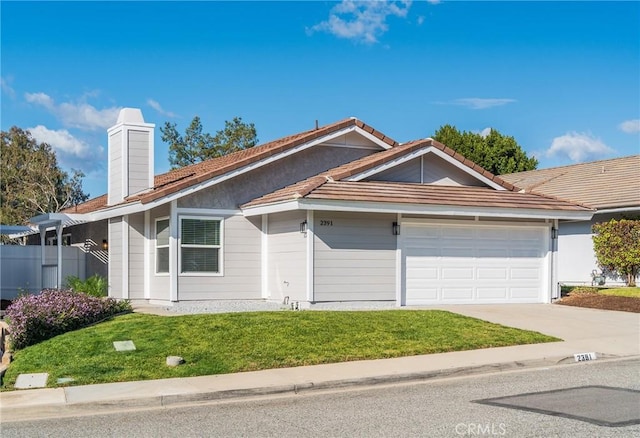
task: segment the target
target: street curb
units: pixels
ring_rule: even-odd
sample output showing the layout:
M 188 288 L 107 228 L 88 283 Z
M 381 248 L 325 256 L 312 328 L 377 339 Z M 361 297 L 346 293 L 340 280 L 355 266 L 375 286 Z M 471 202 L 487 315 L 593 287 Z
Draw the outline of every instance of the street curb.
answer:
M 236 399 L 274 395 L 295 394 L 326 390 L 368 387 L 379 385 L 429 381 L 441 379 L 461 377 L 552 366 L 575 364 L 574 357 L 557 357 L 525 361 L 516 361 L 475 366 L 469 366 L 420 372 L 386 375 L 349 379 L 341 379 L 240 389 L 231 389 L 175 394 L 169 394 L 73 403 L 67 402 L 22 406 L 0 407 L 0 412 L 6 421 L 11 417 L 16 421 L 50 415 L 70 415 L 89 412 L 93 414 L 111 412 L 116 410 L 133 409 L 158 408 Z M 597 353 L 599 360 L 627 360 L 640 357 L 636 355 L 628 356 L 620 356 Z

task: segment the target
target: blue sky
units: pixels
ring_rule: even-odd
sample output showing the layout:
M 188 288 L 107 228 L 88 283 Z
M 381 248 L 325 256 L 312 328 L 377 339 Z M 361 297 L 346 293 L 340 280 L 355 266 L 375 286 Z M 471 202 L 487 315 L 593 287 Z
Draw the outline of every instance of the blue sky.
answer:
M 165 121 L 176 122 L 181 133 L 195 115 L 200 116 L 205 130 L 213 134 L 236 115 L 256 125 L 260 143 L 312 128 L 317 119 L 321 125 L 354 116 L 401 142 L 432 136 L 441 125 L 451 124 L 462 130 L 480 132 L 491 127 L 515 138 L 527 152 L 539 158 L 541 168 L 640 153 L 640 2 L 462 2 L 458 1 L 332 2 L 13 2 L 1 1 L 1 126 L 4 131 L 14 125 L 30 130 L 36 139 L 52 144 L 64 169 L 79 168 L 85 173 L 84 188 L 93 198 L 106 192 L 106 129 L 114 123 L 120 107 L 141 107 L 146 121 L 156 124 L 155 173 L 168 171 L 167 145 L 161 142 L 159 128 Z

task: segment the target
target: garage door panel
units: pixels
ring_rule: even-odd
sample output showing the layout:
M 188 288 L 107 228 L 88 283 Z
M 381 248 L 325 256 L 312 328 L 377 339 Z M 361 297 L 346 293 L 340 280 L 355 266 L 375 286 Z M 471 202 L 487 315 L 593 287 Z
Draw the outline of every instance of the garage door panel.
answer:
M 512 287 L 511 290 L 511 297 L 514 299 L 526 300 L 533 299 L 537 298 L 539 294 L 539 290 L 537 288 L 527 287 Z
M 439 299 L 438 294 L 438 288 L 432 287 L 434 288 L 422 288 L 414 290 L 410 289 L 408 285 L 407 289 L 407 293 L 413 296 L 418 296 L 421 298 L 413 304 L 424 304 L 437 303 Z
M 455 280 L 453 281 L 462 280 L 474 280 L 474 269 L 471 267 L 445 267 L 441 269 L 442 274 L 441 278 L 444 280 Z
M 469 300 L 473 298 L 473 287 L 468 287 L 464 288 L 458 287 L 444 287 L 440 290 L 442 290 L 442 296 L 441 294 L 443 300 Z
M 546 270 L 545 266 L 547 247 L 545 227 L 519 227 L 495 225 L 458 225 L 427 224 L 423 225 L 403 224 L 403 239 L 400 244 L 403 257 L 405 304 L 473 303 L 544 302 L 543 293 L 545 289 Z
M 477 280 L 506 280 L 509 278 L 508 273 L 508 269 L 504 268 L 486 267 L 477 267 Z
M 497 287 L 487 287 L 489 288 L 481 287 L 477 287 L 477 295 L 478 299 L 504 300 L 506 301 L 508 298 L 508 289 L 505 287 L 501 288 Z
M 535 280 L 537 284 L 540 280 L 540 269 L 536 267 L 529 268 L 512 268 L 510 271 L 510 278 L 514 280 Z
M 439 270 L 437 268 L 419 267 L 415 268 L 407 268 L 407 278 L 409 279 L 413 278 L 417 278 L 425 280 L 438 280 L 438 274 Z M 420 283 L 420 281 L 417 282 Z

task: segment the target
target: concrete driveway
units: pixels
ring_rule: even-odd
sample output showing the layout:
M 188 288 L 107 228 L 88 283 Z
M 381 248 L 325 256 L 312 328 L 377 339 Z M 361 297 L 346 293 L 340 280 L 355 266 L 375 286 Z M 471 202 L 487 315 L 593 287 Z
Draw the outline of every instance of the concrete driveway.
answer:
M 601 310 L 552 304 L 501 304 L 499 305 L 449 305 L 430 307 L 449 311 L 507 326 L 535 331 L 560 338 L 578 348 L 582 348 L 584 352 L 597 352 L 617 356 L 640 355 L 640 314 L 628 312 Z

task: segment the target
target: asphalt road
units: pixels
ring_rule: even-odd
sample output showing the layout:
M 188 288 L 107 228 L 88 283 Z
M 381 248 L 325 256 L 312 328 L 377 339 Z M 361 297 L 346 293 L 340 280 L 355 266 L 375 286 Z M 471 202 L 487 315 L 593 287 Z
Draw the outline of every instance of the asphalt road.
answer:
M 617 427 L 600 426 L 582 421 L 543 414 L 474 403 L 473 400 L 591 385 L 600 385 L 640 390 L 640 359 L 610 361 L 598 361 L 569 365 L 427 382 L 360 389 L 215 403 L 54 419 L 2 423 L 1 437 L 5 438 L 16 437 L 285 437 L 452 437 L 468 436 L 543 437 L 623 437 L 640 436 L 640 425 Z M 610 407 L 607 399 L 579 400 L 603 409 Z

